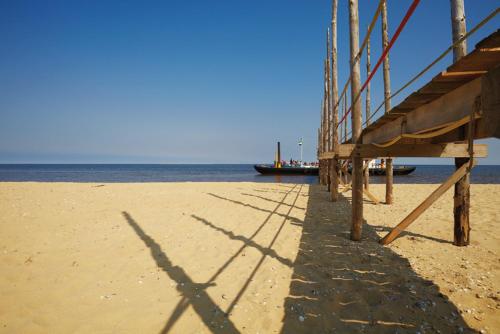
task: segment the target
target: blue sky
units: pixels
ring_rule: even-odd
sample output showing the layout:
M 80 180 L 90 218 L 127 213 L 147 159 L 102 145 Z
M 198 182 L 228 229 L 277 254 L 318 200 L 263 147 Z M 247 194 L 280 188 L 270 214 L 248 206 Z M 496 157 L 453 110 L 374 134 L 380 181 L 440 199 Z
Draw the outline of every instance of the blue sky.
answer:
M 325 34 L 330 18 L 330 2 L 325 0 L 179 1 L 46 1 L 0 0 L 0 163 L 248 163 L 273 161 L 276 140 L 281 140 L 284 157 L 298 158 L 297 139 L 304 136 L 305 159 L 314 161 L 322 91 L 322 69 L 325 50 Z M 451 44 L 449 0 L 423 0 L 390 53 L 393 92 Z M 339 0 L 339 82 L 342 86 L 348 76 L 348 59 L 349 55 L 347 1 Z M 499 5 L 496 0 L 466 0 L 467 26 L 471 28 Z M 389 29 L 392 34 L 409 5 L 410 0 L 389 0 Z M 364 34 L 378 1 L 360 0 L 360 31 Z M 451 63 L 450 55 L 403 94 L 402 99 Z M 470 39 L 469 48 L 500 26 L 498 16 Z M 382 76 L 379 72 L 372 82 L 372 109 L 382 100 Z M 481 163 L 500 164 L 500 140 L 490 139 L 490 156 Z M 372 38 L 372 64 L 380 54 L 380 22 Z M 413 159 L 417 163 L 452 163 L 451 159 Z

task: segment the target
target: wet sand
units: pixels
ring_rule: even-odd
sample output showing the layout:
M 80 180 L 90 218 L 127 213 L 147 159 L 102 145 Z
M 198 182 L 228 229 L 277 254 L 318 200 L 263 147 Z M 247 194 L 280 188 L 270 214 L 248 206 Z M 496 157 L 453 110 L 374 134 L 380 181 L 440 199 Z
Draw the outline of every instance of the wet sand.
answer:
M 345 193 L 336 205 L 328 201 L 329 195 L 321 186 L 253 183 L 158 183 L 138 184 L 36 183 L 0 183 L 0 333 L 161 333 L 419 333 L 500 332 L 499 231 L 500 185 L 472 185 L 472 244 L 468 247 L 453 247 L 452 190 L 448 192 L 389 247 L 380 246 L 377 241 L 438 185 L 395 185 L 395 205 L 375 205 L 367 200 L 362 242 L 350 242 L 350 192 Z M 371 192 L 383 198 L 383 185 L 371 185 Z

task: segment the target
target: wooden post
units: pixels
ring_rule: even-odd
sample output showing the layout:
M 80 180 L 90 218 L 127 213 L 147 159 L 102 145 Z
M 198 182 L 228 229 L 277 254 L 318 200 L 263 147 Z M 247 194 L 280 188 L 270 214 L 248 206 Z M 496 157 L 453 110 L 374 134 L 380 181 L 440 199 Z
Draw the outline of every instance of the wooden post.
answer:
M 366 124 L 368 127 L 370 116 L 371 110 L 370 83 L 368 83 L 366 87 L 366 95 L 365 114 Z M 366 51 L 366 56 L 367 56 L 366 60 L 367 78 L 370 76 L 371 72 L 370 49 L 370 36 L 367 40 Z M 368 164 L 370 160 L 365 160 L 366 164 L 364 170 L 364 185 L 366 190 L 369 190 L 369 168 Z
M 328 91 L 327 66 L 327 58 L 324 61 L 324 82 L 323 105 L 323 153 L 328 151 L 328 139 L 327 141 L 328 135 Z M 327 186 L 327 180 L 328 176 L 327 165 L 325 159 L 321 163 L 323 172 L 322 173 L 323 177 L 322 184 Z
M 392 204 L 393 202 L 393 159 L 391 158 L 387 158 L 386 161 L 386 204 Z
M 385 101 L 384 105 L 385 109 L 385 114 L 389 112 L 391 108 L 391 103 L 390 99 L 391 91 L 390 75 L 389 58 L 389 54 L 388 52 L 383 62 L 384 93 L 384 97 Z M 393 204 L 393 161 L 390 157 L 386 159 L 386 204 Z M 388 32 L 387 7 L 387 2 L 385 1 L 383 2 L 381 14 L 382 18 L 382 48 L 385 49 L 389 42 Z
M 324 98 L 321 103 L 320 122 L 319 139 L 318 137 L 319 147 L 319 152 L 318 159 L 319 159 L 319 155 L 320 155 L 324 152 L 323 148 L 324 144 L 323 138 L 324 122 Z M 323 172 L 322 161 L 323 160 L 318 160 L 319 173 L 319 182 L 322 186 L 324 178 L 323 177 Z
M 332 128 L 332 123 L 331 89 L 331 75 L 330 68 L 331 70 L 330 55 L 330 28 L 327 28 L 326 51 L 326 91 L 327 95 L 326 99 L 327 103 L 327 152 L 331 151 L 332 147 L 332 134 L 331 136 Z M 330 159 L 325 160 L 325 164 L 327 172 L 327 176 L 326 180 L 327 186 L 327 191 L 330 192 L 331 182 L 331 164 Z
M 454 191 L 454 245 L 459 246 L 467 246 L 470 242 L 470 224 L 469 220 L 470 198 L 470 186 L 469 171 L 455 184 Z M 468 166 L 470 162 L 470 158 L 455 158 L 455 166 L 457 170 L 464 166 Z
M 466 34 L 466 23 L 464 5 L 464 0 L 450 0 L 451 8 L 452 34 L 452 38 L 453 44 Z M 467 48 L 466 39 L 453 48 L 453 58 L 454 62 L 458 61 L 461 58 L 467 54 Z
M 361 105 L 361 99 L 356 99 L 360 92 L 360 60 L 357 56 L 359 51 L 359 27 L 358 0 L 349 0 L 349 15 L 350 37 L 351 73 L 351 99 L 352 107 L 351 114 L 352 140 L 353 144 L 360 143 L 362 122 Z M 352 180 L 352 215 L 351 240 L 358 241 L 361 239 L 363 216 L 363 159 L 360 157 L 353 157 Z
M 470 190 L 469 171 L 455 184 L 454 193 L 454 245 L 459 246 L 467 246 L 470 241 L 470 237 L 469 233 L 470 229 L 469 217 L 470 199 Z M 451 0 L 452 39 L 454 43 L 465 35 L 466 31 L 466 26 L 464 4 L 464 0 Z M 467 49 L 466 40 L 453 47 L 453 58 L 455 62 L 467 54 Z M 469 158 L 455 158 L 455 166 L 457 170 L 463 166 L 470 163 Z M 461 132 L 465 138 L 465 127 Z M 474 135 L 469 133 L 469 136 Z
M 342 137 L 341 142 L 344 142 L 344 144 L 347 140 L 347 119 L 346 117 L 342 123 Z M 345 94 L 344 97 L 344 111 L 343 115 L 345 115 L 347 112 L 347 94 Z M 348 179 L 347 181 L 348 177 L 346 172 L 345 169 L 342 173 L 344 176 L 344 183 L 347 183 Z M 342 166 L 346 164 L 346 160 L 342 160 Z
M 331 59 L 332 67 L 331 74 L 332 72 L 331 79 L 332 83 L 331 87 L 332 91 L 332 129 L 333 127 L 332 136 L 332 147 L 334 151 L 339 146 L 338 133 L 338 85 L 337 62 L 337 0 L 332 0 L 332 17 L 331 26 L 332 36 Z M 332 160 L 331 173 L 331 180 L 332 182 L 330 187 L 331 193 L 331 198 L 334 202 L 338 200 L 339 182 L 339 163 L 338 159 L 334 157 Z
M 320 161 L 319 158 L 319 157 L 321 153 L 321 131 L 319 127 L 318 129 L 318 135 L 317 152 L 318 162 Z
M 346 142 L 347 140 L 347 134 L 348 120 L 347 116 L 344 120 L 343 125 L 344 125 L 343 130 L 343 142 Z M 344 97 L 344 115 L 347 113 L 348 109 L 347 93 Z
M 346 142 L 347 140 L 347 124 L 348 118 L 346 117 L 342 123 L 343 123 L 343 129 L 342 142 Z M 345 94 L 344 97 L 344 110 L 343 115 L 345 115 L 346 114 L 348 109 L 347 94 Z M 346 171 L 346 169 L 345 168 L 343 172 L 344 178 L 344 183 L 348 184 L 348 174 Z M 345 165 L 347 164 L 347 160 L 343 160 L 343 165 Z

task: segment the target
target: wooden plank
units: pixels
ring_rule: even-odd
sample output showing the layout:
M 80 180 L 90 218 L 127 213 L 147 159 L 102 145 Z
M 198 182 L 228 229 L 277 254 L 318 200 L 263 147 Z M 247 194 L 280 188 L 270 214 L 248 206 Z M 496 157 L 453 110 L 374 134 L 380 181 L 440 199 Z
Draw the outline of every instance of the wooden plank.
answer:
M 500 64 L 500 29 L 493 34 L 486 38 L 477 45 L 475 50 L 448 68 L 448 70 L 440 73 L 429 82 L 416 92 L 410 94 L 406 100 L 391 110 L 391 113 L 395 112 L 400 113 L 407 113 L 420 106 L 415 101 L 420 99 L 419 94 L 436 94 L 436 98 L 439 98 L 439 94 L 446 94 L 471 81 L 480 77 L 485 73 L 492 70 Z M 388 115 L 384 115 L 369 127 L 371 131 L 386 123 L 385 119 Z
M 448 72 L 454 72 L 475 71 L 488 70 L 492 69 L 497 66 L 500 61 L 500 49 L 494 48 L 490 48 L 488 49 L 477 49 L 468 55 L 463 58 L 458 62 L 448 68 Z
M 380 202 L 369 190 L 365 188 L 363 191 L 366 196 L 373 202 L 374 202 L 375 205 L 378 205 Z
M 444 78 L 450 78 L 450 77 L 454 79 L 458 78 L 463 79 L 470 79 L 470 80 L 481 76 L 482 75 L 487 73 L 488 71 L 484 70 L 480 70 L 472 71 L 468 70 L 470 71 L 455 72 L 451 72 L 443 71 L 440 75 Z
M 494 48 L 500 46 L 500 29 L 498 29 L 498 30 L 483 39 L 477 43 L 475 47 L 476 49 L 487 48 Z
M 468 169 L 469 165 L 463 165 L 458 169 L 442 184 L 433 192 L 416 208 L 385 236 L 380 241 L 381 244 L 386 245 L 390 243 L 413 222 L 438 199 L 452 186 L 465 175 L 468 173 Z
M 406 133 L 416 133 L 439 125 L 456 121 L 470 114 L 476 96 L 481 95 L 481 78 L 478 78 L 429 103 L 423 105 L 407 113 L 405 117 L 406 121 Z M 363 133 L 363 144 L 386 142 L 401 134 L 401 128 L 404 118 L 400 117 L 390 122 L 384 124 L 373 130 L 365 130 Z
M 445 72 L 441 72 L 419 90 L 409 95 L 407 99 L 391 110 L 391 112 L 383 116 L 366 128 L 363 134 L 373 131 L 383 125 L 387 123 L 386 118 L 392 113 L 408 113 L 421 106 L 413 101 L 420 99 L 419 94 L 436 94 L 436 99 L 440 99 L 439 94 L 446 94 L 468 83 L 481 77 L 485 73 L 494 69 L 500 64 L 500 30 L 497 31 L 478 43 L 475 50 L 452 65 Z
M 350 184 L 345 184 L 343 189 L 341 190 L 342 194 L 344 192 L 346 192 L 352 189 L 352 183 L 348 183 Z
M 361 144 L 357 145 L 351 144 L 343 144 L 338 146 L 338 152 L 327 152 L 319 156 L 319 160 L 330 159 L 336 156 L 339 159 L 349 159 L 355 156 L 363 158 L 394 157 L 437 157 L 444 158 L 465 157 L 469 157 L 468 144 L 462 143 L 446 143 L 444 144 L 397 144 L 384 148 L 377 147 L 369 144 Z M 474 144 L 474 157 L 481 158 L 488 156 L 488 148 L 487 144 Z

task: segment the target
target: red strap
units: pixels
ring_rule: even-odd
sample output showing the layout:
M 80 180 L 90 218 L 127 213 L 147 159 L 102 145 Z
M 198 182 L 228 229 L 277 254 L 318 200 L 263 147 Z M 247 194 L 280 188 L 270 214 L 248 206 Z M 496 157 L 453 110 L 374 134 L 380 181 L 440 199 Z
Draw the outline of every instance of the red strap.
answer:
M 414 0 L 403 19 L 399 25 L 395 33 L 391 39 L 389 43 L 378 60 L 371 73 L 362 86 L 359 94 L 361 94 L 364 90 L 380 66 L 380 65 L 387 55 L 389 51 L 392 47 L 395 41 L 396 41 L 404 27 L 415 10 L 420 1 L 421 0 Z M 352 104 L 351 106 L 338 123 L 337 128 L 343 122 L 352 109 Z

